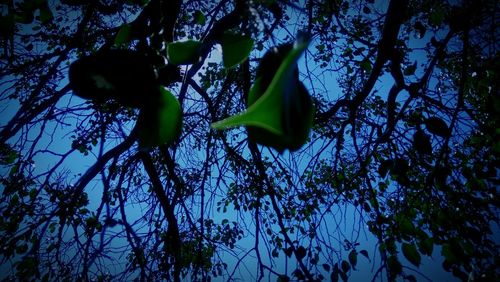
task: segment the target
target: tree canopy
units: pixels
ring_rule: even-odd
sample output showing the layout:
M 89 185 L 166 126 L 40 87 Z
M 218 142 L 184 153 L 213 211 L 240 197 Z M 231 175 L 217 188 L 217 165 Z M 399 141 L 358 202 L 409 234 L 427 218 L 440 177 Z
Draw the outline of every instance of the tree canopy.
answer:
M 132 280 L 268 280 L 347 281 L 362 272 L 366 280 L 432 280 L 423 267 L 432 263 L 461 280 L 500 280 L 499 232 L 500 79 L 499 32 L 500 6 L 499 1 L 363 0 L 235 0 L 231 1 L 171 0 L 86 1 L 68 0 L 0 0 L 0 214 L 0 256 L 2 279 L 111 281 Z

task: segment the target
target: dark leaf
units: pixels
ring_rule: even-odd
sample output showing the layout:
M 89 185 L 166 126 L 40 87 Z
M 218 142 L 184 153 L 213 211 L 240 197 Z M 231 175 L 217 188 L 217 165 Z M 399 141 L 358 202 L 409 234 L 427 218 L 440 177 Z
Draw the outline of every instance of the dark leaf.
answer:
M 402 245 L 403 256 L 404 255 L 406 259 L 407 259 L 413 264 L 418 267 L 419 266 L 421 261 L 421 257 L 415 245 L 414 244 L 404 243 Z
M 423 154 L 428 154 L 428 155 L 432 154 L 432 145 L 430 139 L 430 137 L 421 130 L 417 130 L 413 136 L 413 146 L 416 151 L 420 154 L 425 155 Z
M 195 12 L 193 16 L 194 20 L 195 23 L 199 25 L 205 25 L 206 21 L 206 18 L 204 14 L 199 10 L 195 11 Z
M 286 275 L 280 275 L 279 277 L 278 275 L 277 282 L 289 282 L 290 280 L 290 278 Z
M 393 274 L 396 275 L 400 274 L 402 271 L 402 266 L 397 257 L 398 256 L 390 256 L 387 261 L 389 271 Z
M 303 246 L 299 246 L 296 250 L 296 255 L 297 259 L 301 260 L 302 259 L 306 256 L 307 252 L 305 248 Z
M 408 275 L 404 278 L 408 281 L 411 282 L 417 282 L 417 280 L 414 275 Z
M 299 280 L 304 280 L 305 278 L 304 274 L 303 273 L 300 269 L 296 269 L 292 274 Z
M 441 119 L 437 117 L 431 117 L 427 119 L 424 121 L 426 128 L 430 133 L 443 137 L 449 137 L 451 133 L 449 128 L 445 122 Z
M 339 272 L 339 274 L 341 278 L 344 282 L 347 282 L 348 281 L 348 277 L 347 274 L 343 272 Z
M 431 238 L 425 238 L 419 242 L 419 251 L 426 255 L 431 256 L 433 251 L 433 244 L 434 246 L 433 239 Z
M 417 62 L 416 60 L 413 64 L 405 68 L 404 73 L 404 75 L 408 76 L 413 75 L 414 75 L 417 67 Z
M 369 255 L 367 251 L 368 250 L 362 250 L 361 249 L 360 254 L 364 256 L 368 259 L 369 259 Z
M 329 270 L 330 272 L 330 265 L 328 264 L 322 264 L 323 269 L 328 272 Z
M 378 172 L 383 179 L 387 174 L 393 165 L 393 161 L 391 159 L 387 159 L 387 160 L 382 161 L 379 166 L 378 171 Z
M 343 260 L 341 263 L 341 266 L 342 272 L 346 273 L 351 269 L 350 265 L 347 261 Z
M 357 263 L 357 252 L 354 250 L 352 250 L 349 254 L 348 258 L 350 263 L 353 268 L 354 269 Z
M 339 280 L 339 274 L 338 270 L 336 271 L 332 271 L 332 273 L 330 275 L 330 281 L 333 282 L 338 282 Z
M 424 37 L 426 32 L 426 27 L 421 23 L 423 22 L 417 21 L 414 26 L 414 27 L 418 34 L 418 38 L 422 38 Z

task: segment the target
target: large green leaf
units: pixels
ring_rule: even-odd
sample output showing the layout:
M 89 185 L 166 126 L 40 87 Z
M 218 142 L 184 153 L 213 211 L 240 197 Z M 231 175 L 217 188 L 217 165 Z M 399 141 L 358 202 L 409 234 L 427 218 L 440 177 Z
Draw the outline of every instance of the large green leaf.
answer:
M 188 41 L 176 42 L 172 42 L 167 45 L 167 57 L 168 61 L 172 64 L 179 65 L 193 64 L 199 62 L 200 56 L 200 52 L 202 44 L 200 41 L 192 40 L 186 40 Z
M 246 125 L 254 126 L 265 129 L 277 135 L 283 136 L 284 132 L 281 120 L 281 116 L 283 112 L 283 93 L 288 85 L 289 81 L 293 80 L 293 73 L 296 62 L 307 47 L 309 43 L 302 43 L 291 50 L 279 68 L 270 85 L 262 96 L 244 112 L 239 114 L 211 124 L 213 129 L 224 129 Z M 252 87 L 251 91 L 259 91 L 257 86 L 260 80 L 256 80 L 256 82 Z M 248 97 L 257 97 L 252 92 Z
M 143 151 L 155 146 L 172 143 L 178 139 L 180 135 L 182 127 L 182 110 L 179 102 L 175 96 L 172 93 L 161 86 L 159 86 L 160 95 L 158 103 L 146 106 L 141 111 L 139 119 L 139 148 Z
M 223 60 L 224 67 L 228 68 L 232 68 L 236 66 L 246 60 L 250 53 L 253 48 L 254 43 L 253 39 L 249 36 L 235 34 L 226 32 L 222 37 L 221 41 Z
M 117 46 L 125 45 L 125 44 L 129 43 L 129 42 L 131 38 L 131 26 L 128 24 L 126 23 L 122 25 L 116 36 L 114 40 L 114 44 Z

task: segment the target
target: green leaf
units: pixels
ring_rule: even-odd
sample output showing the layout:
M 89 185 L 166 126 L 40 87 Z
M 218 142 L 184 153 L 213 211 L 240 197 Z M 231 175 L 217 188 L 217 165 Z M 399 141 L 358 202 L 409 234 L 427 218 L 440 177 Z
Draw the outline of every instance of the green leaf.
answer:
M 360 62 L 360 66 L 365 72 L 369 73 L 372 69 L 372 65 L 369 59 L 367 58 L 366 58 Z
M 223 58 L 223 63 L 225 68 L 233 68 L 247 59 L 250 53 L 253 48 L 254 43 L 253 39 L 249 36 L 235 34 L 229 33 L 225 33 L 221 39 L 222 52 Z
M 460 262 L 460 258 L 461 250 L 459 250 L 459 248 L 458 244 L 445 243 L 442 247 L 441 254 L 445 257 L 446 261 L 447 261 L 452 264 Z
M 125 45 L 129 43 L 131 39 L 131 25 L 126 23 L 122 25 L 116 36 L 114 40 L 114 45 L 116 46 L 120 46 Z
M 192 40 L 186 40 L 188 41 L 176 42 L 172 42 L 167 45 L 167 58 L 170 63 L 176 65 L 182 65 L 193 64 L 199 62 L 200 58 L 200 52 L 202 44 L 200 41 Z
M 394 256 L 390 256 L 387 261 L 389 271 L 394 274 L 396 275 L 401 273 L 402 271 L 402 266 L 397 257 L 397 256 L 392 255 Z
M 288 98 L 293 99 L 310 98 L 306 92 L 307 97 L 290 97 L 284 96 L 291 91 L 295 91 L 300 87 L 304 88 L 301 82 L 297 82 L 294 76 L 296 67 L 296 63 L 308 45 L 308 42 L 303 42 L 294 47 L 287 55 L 279 67 L 270 84 L 262 95 L 258 95 L 260 90 L 260 78 L 257 78 L 250 91 L 248 100 L 255 103 L 250 104 L 246 111 L 239 114 L 214 123 L 210 127 L 220 130 L 240 126 L 250 126 L 266 130 L 271 134 L 276 135 L 274 139 L 284 148 L 298 147 L 292 142 L 298 142 L 300 146 L 306 141 L 313 121 L 313 107 L 311 102 L 311 109 L 305 109 L 304 120 L 304 128 L 298 129 L 304 131 L 297 134 L 287 134 L 285 125 L 282 120 L 285 111 L 290 109 L 285 107 L 286 102 L 291 103 L 298 103 L 298 101 L 284 101 Z M 299 85 L 293 84 L 294 80 Z
M 205 25 L 206 21 L 206 18 L 204 14 L 199 10 L 196 10 L 193 16 L 194 23 L 198 24 L 199 25 Z
M 412 236 L 415 232 L 415 228 L 411 220 L 404 216 L 405 215 L 399 215 L 401 216 L 397 216 L 398 226 L 401 233 L 401 234 L 408 235 Z
M 7 144 L 3 143 L 4 144 L 0 144 L 0 165 L 8 165 L 14 163 L 15 161 L 18 157 L 18 153 L 16 150 L 12 149 L 12 147 Z
M 433 239 L 431 238 L 425 238 L 419 242 L 419 251 L 428 256 L 431 256 L 433 251 Z
M 442 7 L 438 7 L 434 9 L 433 9 L 429 17 L 429 21 L 432 25 L 436 26 L 440 26 L 444 20 L 445 14 L 445 13 Z
M 415 245 L 414 244 L 404 243 L 402 245 L 403 256 L 404 255 L 406 259 L 416 266 L 418 267 L 419 266 L 421 261 L 421 257 Z
M 45 7 L 40 8 L 40 20 L 43 24 L 44 23 L 48 22 L 53 19 L 53 15 L 49 7 L 47 6 Z
M 160 93 L 158 104 L 148 106 L 142 109 L 138 122 L 140 123 L 139 138 L 139 149 L 146 150 L 152 147 L 164 144 L 169 144 L 177 140 L 181 134 L 182 126 L 182 110 L 179 102 L 174 95 L 163 87 L 159 85 Z

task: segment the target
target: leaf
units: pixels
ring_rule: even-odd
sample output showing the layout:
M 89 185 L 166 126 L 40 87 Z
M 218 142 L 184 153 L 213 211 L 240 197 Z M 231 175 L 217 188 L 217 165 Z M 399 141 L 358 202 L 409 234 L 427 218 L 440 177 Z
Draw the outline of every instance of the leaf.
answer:
M 403 256 L 404 255 L 406 259 L 416 266 L 419 267 L 421 261 L 421 257 L 415 245 L 414 244 L 404 243 L 402 245 Z
M 368 250 L 361 250 L 360 253 L 362 255 L 368 259 L 369 259 L 369 255 L 367 251 Z
M 0 16 L 0 38 L 9 38 L 14 35 L 15 29 L 15 19 L 13 15 L 12 14 L 8 14 L 4 16 Z
M 0 144 L 0 165 L 6 165 L 13 164 L 18 157 L 19 156 L 17 151 L 15 150 L 9 145 L 5 143 L 1 143 L 3 144 Z
M 413 146 L 416 152 L 422 155 L 428 155 L 432 154 L 432 145 L 430 139 L 430 137 L 421 130 L 419 129 L 414 133 L 413 138 Z
M 296 256 L 298 260 L 299 260 L 303 259 L 306 255 L 307 253 L 306 249 L 302 246 L 299 246 L 296 251 Z
M 131 38 L 131 29 L 132 31 L 130 24 L 125 23 L 125 24 L 122 25 L 116 36 L 114 40 L 114 45 L 116 46 L 120 46 L 125 45 L 130 42 Z
M 357 252 L 354 250 L 353 250 L 349 253 L 348 257 L 349 261 L 353 268 L 355 268 L 355 267 L 357 263 Z
M 198 24 L 199 25 L 205 25 L 206 21 L 206 18 L 204 14 L 199 10 L 197 10 L 196 12 L 195 10 L 193 17 L 194 23 Z
M 72 63 L 69 70 L 69 75 L 70 85 L 75 95 L 85 99 L 90 99 L 98 103 L 113 99 L 123 106 L 137 108 L 143 108 L 145 103 L 150 103 L 159 97 L 157 88 L 158 84 L 155 70 L 152 65 L 150 60 L 143 54 L 139 52 L 130 50 L 117 50 L 104 50 L 88 56 L 83 57 Z
M 348 277 L 347 274 L 343 272 L 339 272 L 339 274 L 341 278 L 344 282 L 347 282 L 348 281 Z
M 391 175 L 398 177 L 406 177 L 409 167 L 408 163 L 405 159 L 401 158 L 396 158 L 394 161 L 394 165 L 392 166 L 390 171 L 391 173 Z
M 40 20 L 43 24 L 44 23 L 48 22 L 53 19 L 53 14 L 48 6 L 43 6 L 45 7 L 40 8 L 40 16 L 39 14 Z
M 180 135 L 182 127 L 182 112 L 180 104 L 176 97 L 169 91 L 160 86 L 160 97 L 158 103 L 154 105 L 148 106 L 142 109 L 138 122 L 140 127 L 139 134 L 139 150 L 146 150 L 155 146 L 172 143 L 178 139 Z
M 344 260 L 341 262 L 341 266 L 342 272 L 347 273 L 350 269 L 351 268 L 349 263 L 347 261 Z
M 372 65 L 369 59 L 367 58 L 366 58 L 360 62 L 360 66 L 365 72 L 369 73 L 372 69 Z
M 279 147 L 292 150 L 300 148 L 306 141 L 312 125 L 314 109 L 310 97 L 301 82 L 297 82 L 297 84 L 291 84 L 295 79 L 296 62 L 307 47 L 309 42 L 305 42 L 297 45 L 289 52 L 276 73 L 269 86 L 263 94 L 259 95 L 255 91 L 260 91 L 259 83 L 262 80 L 258 78 L 250 90 L 249 101 L 253 97 L 259 97 L 254 103 L 250 105 L 245 112 L 236 115 L 214 123 L 210 127 L 220 130 L 244 125 L 253 127 L 267 131 L 271 134 L 274 134 L 275 146 L 271 144 L 263 144 L 273 147 L 279 151 Z M 288 127 L 282 118 L 290 108 L 289 103 L 303 105 L 308 103 L 309 107 L 296 115 L 302 114 L 301 118 L 301 127 L 295 129 L 291 132 L 287 132 Z M 296 95 L 305 95 L 305 96 L 289 98 L 290 92 L 297 91 L 299 87 L 302 92 Z
M 286 255 L 286 256 L 290 258 L 293 254 L 293 247 L 288 247 L 288 248 L 284 250 L 284 251 Z
M 417 21 L 414 25 L 414 27 L 418 34 L 418 36 L 417 36 L 419 39 L 424 37 L 426 32 L 426 27 L 419 21 Z
M 401 273 L 402 271 L 402 266 L 397 257 L 397 256 L 392 255 L 394 256 L 390 256 L 387 261 L 389 271 L 394 274 L 397 275 Z
M 432 10 L 429 17 L 429 21 L 433 26 L 437 26 L 436 27 L 441 25 L 443 21 L 445 16 L 443 8 L 439 7 L 436 7 L 438 8 Z
M 331 282 L 338 282 L 339 276 L 339 272 L 338 263 L 335 263 L 335 264 L 332 271 L 330 275 Z
M 405 68 L 404 73 L 404 75 L 408 76 L 413 75 L 414 75 L 417 67 L 417 62 L 416 60 L 413 64 Z
M 441 119 L 437 117 L 432 117 L 428 118 L 424 121 L 426 128 L 430 133 L 443 137 L 449 137 L 451 133 L 450 130 L 445 122 Z
M 425 238 L 419 242 L 419 251 L 428 256 L 431 256 L 433 251 L 433 239 L 431 238 Z
M 253 39 L 249 36 L 241 35 L 230 33 L 224 33 L 221 39 L 222 52 L 223 58 L 223 64 L 225 68 L 233 68 L 247 59 L 250 53 L 253 48 L 254 43 Z
M 448 263 L 452 264 L 457 263 L 460 261 L 458 255 L 457 257 L 458 250 L 452 244 L 446 243 L 442 246 L 441 254 L 442 254 L 445 258 Z
M 294 270 L 292 274 L 299 280 L 305 280 L 305 277 L 303 273 L 300 269 L 298 269 L 298 268 Z
M 412 236 L 415 232 L 415 228 L 411 220 L 410 220 L 402 215 L 397 217 L 398 226 L 401 233 L 402 234 Z
M 279 275 L 276 281 L 279 282 L 286 282 L 290 281 L 290 278 L 286 275 Z
M 382 178 L 386 177 L 386 176 L 390 169 L 393 165 L 394 164 L 393 160 L 389 159 L 382 161 L 379 166 L 378 171 L 378 172 Z
M 192 40 L 188 40 L 180 42 L 180 41 L 169 43 L 167 46 L 167 58 L 170 63 L 176 65 L 182 65 L 193 64 L 199 62 L 200 58 L 200 53 L 202 44 L 200 41 Z

